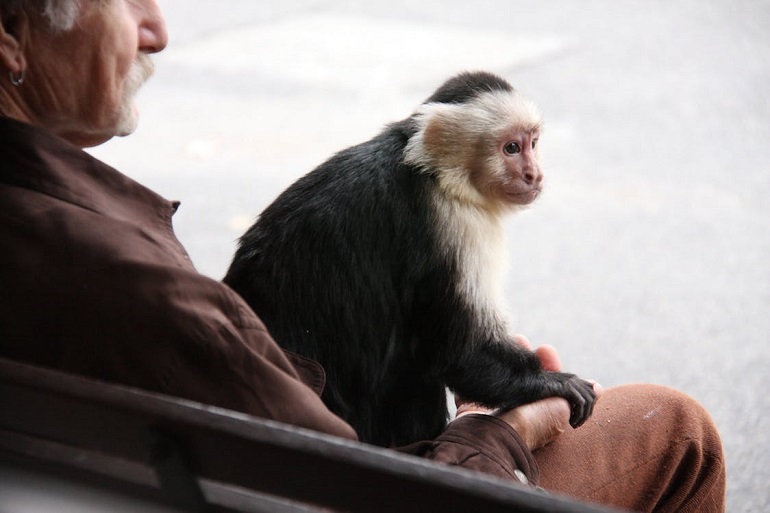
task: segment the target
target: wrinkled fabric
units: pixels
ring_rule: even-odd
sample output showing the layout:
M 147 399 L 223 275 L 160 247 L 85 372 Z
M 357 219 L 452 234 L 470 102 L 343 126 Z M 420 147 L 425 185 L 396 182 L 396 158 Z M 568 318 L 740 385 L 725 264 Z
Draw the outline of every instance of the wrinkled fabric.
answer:
M 699 403 L 677 390 L 657 385 L 639 384 L 608 388 L 597 404 L 591 418 L 578 430 L 569 430 L 551 444 L 534 452 L 540 471 L 540 484 L 546 489 L 590 501 L 634 511 L 678 512 L 720 512 L 725 510 L 726 467 L 720 437 L 712 419 Z
M 538 464 L 524 442 L 515 430 L 511 429 L 509 425 L 497 417 L 480 414 L 468 414 L 452 421 L 444 432 L 433 441 L 425 441 L 405 447 L 399 450 L 458 466 L 470 468 L 510 480 L 526 484 L 537 485 L 539 478 Z
M 4 119 L 0 124 L 0 245 L 0 352 L 7 357 L 220 406 L 348 438 L 355 438 L 352 428 L 328 411 L 316 393 L 303 384 L 295 367 L 272 340 L 261 322 L 237 295 L 227 287 L 196 272 L 188 256 L 174 235 L 170 220 L 176 206 L 66 142 L 28 126 Z

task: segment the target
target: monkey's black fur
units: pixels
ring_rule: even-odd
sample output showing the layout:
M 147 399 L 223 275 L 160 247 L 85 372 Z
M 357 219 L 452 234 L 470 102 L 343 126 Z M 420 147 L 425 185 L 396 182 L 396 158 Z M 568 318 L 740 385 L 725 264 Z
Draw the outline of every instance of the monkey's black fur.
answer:
M 483 93 L 499 91 L 508 92 L 512 92 L 513 88 L 507 81 L 491 73 L 479 72 L 474 73 L 463 73 L 458 75 L 447 81 L 432 94 L 424 103 L 440 103 L 459 104 L 466 103 Z
M 243 237 L 224 281 L 240 293 L 262 319 L 276 341 L 286 349 L 321 361 L 328 375 L 322 400 L 355 428 L 361 440 L 385 446 L 400 445 L 437 436 L 445 427 L 447 416 L 445 385 L 467 400 L 491 406 L 512 407 L 550 396 L 563 396 L 573 405 L 572 425 L 579 425 L 590 415 L 594 396 L 590 384 L 570 374 L 543 372 L 535 355 L 514 346 L 498 326 L 486 326 L 458 289 L 458 265 L 442 248 L 430 199 L 436 192 L 436 176 L 402 163 L 404 148 L 416 129 L 412 118 L 393 124 L 369 141 L 342 151 L 291 186 L 270 205 Z M 462 74 L 436 91 L 427 102 L 464 103 L 486 90 L 512 90 L 508 83 L 490 74 Z

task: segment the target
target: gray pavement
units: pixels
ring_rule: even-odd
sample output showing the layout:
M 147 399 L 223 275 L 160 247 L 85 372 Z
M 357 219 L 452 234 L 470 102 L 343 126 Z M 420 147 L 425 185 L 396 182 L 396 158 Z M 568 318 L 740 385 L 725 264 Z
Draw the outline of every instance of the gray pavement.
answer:
M 770 224 L 770 1 L 554 1 L 537 3 L 514 0 L 441 1 L 383 0 L 356 3 L 339 1 L 161 0 L 171 30 L 171 46 L 157 58 L 157 75 L 139 96 L 143 120 L 136 135 L 93 149 L 93 153 L 169 198 L 183 200 L 174 224 L 200 271 L 218 279 L 224 274 L 237 238 L 262 208 L 288 184 L 342 147 L 367 139 L 388 122 L 403 118 L 445 78 L 460 70 L 483 68 L 500 73 L 540 104 L 547 122 L 541 145 L 546 156 L 547 191 L 534 207 L 509 221 L 510 265 L 507 293 L 515 328 L 538 342 L 558 345 L 566 367 L 609 386 L 627 382 L 652 382 L 674 386 L 698 398 L 712 413 L 722 433 L 728 460 L 728 512 L 770 511 Z

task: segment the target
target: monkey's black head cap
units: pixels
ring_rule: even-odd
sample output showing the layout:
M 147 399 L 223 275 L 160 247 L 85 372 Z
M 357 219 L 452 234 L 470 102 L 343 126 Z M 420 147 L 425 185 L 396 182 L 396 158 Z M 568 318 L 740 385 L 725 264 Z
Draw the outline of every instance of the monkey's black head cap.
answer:
M 459 74 L 448 80 L 433 93 L 424 103 L 450 103 L 459 104 L 466 103 L 482 94 L 499 91 L 506 92 L 512 92 L 513 88 L 506 80 L 494 74 L 483 71 L 477 71 L 475 72 L 466 72 Z

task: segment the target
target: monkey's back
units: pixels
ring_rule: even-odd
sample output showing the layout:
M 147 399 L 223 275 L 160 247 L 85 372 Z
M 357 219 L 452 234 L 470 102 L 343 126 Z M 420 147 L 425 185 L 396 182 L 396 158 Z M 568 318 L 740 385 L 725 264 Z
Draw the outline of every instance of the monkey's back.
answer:
M 437 378 L 428 377 L 432 349 L 424 346 L 417 335 L 419 328 L 415 310 L 423 277 L 439 266 L 429 260 L 439 253 L 434 247 L 432 210 L 427 209 L 431 177 L 401 163 L 403 149 L 409 136 L 407 123 L 400 123 L 367 142 L 342 151 L 290 186 L 261 215 L 243 237 L 224 281 L 240 293 L 262 319 L 277 342 L 286 349 L 318 360 L 328 372 L 324 399 L 331 409 L 350 422 L 364 439 L 385 445 L 402 441 L 387 439 L 381 416 L 399 416 L 395 413 L 416 393 L 417 380 L 430 380 L 424 403 L 438 403 L 440 411 L 430 414 L 435 419 L 446 415 L 442 386 Z M 419 430 L 437 430 L 443 426 L 414 426 Z

